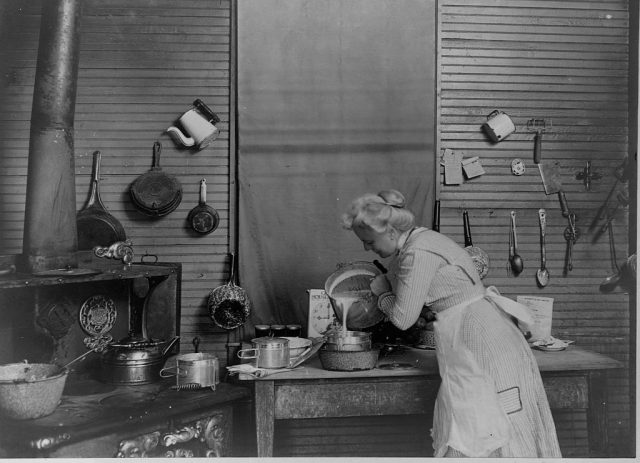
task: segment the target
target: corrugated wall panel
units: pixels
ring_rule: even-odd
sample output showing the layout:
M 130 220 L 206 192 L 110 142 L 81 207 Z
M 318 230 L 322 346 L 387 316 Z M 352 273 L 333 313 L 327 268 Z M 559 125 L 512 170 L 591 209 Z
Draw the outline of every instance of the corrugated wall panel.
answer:
M 489 252 L 492 267 L 484 283 L 496 285 L 506 296 L 532 295 L 554 297 L 553 334 L 558 338 L 574 340 L 576 345 L 607 354 L 626 363 L 630 360 L 629 294 L 620 288 L 606 294 L 599 291 L 600 281 L 613 272 L 606 232 L 593 243 L 594 233 L 587 229 L 615 181 L 614 170 L 628 153 L 629 14 L 626 0 L 589 1 L 466 1 L 444 0 L 440 2 L 441 61 L 440 66 L 440 146 L 463 154 L 464 159 L 478 155 L 486 173 L 459 186 L 441 185 L 441 230 L 463 244 L 462 210 L 469 209 L 473 243 Z M 547 121 L 542 143 L 542 160 L 560 162 L 563 188 L 581 234 L 573 249 L 573 270 L 564 274 L 567 244 L 563 233 L 569 222 L 561 214 L 558 196 L 545 194 L 537 166 L 533 162 L 534 132 L 527 130 L 527 121 L 533 118 Z M 629 399 L 631 383 L 627 370 L 610 374 L 608 394 L 611 453 L 623 455 L 631 451 Z M 565 456 L 582 455 L 583 436 L 575 430 L 586 427 L 583 414 L 557 413 L 556 419 Z M 499 144 L 491 143 L 480 128 L 489 113 L 497 109 L 509 114 L 518 130 Z M 517 212 L 518 252 L 524 258 L 525 270 L 516 279 L 507 272 L 510 209 Z M 544 290 L 537 287 L 535 275 L 541 261 L 537 209 L 547 209 L 546 258 L 552 281 Z M 617 213 L 614 224 L 617 255 L 621 262 L 628 254 L 628 211 L 623 206 Z M 593 171 L 601 175 L 588 192 L 576 175 L 584 169 L 586 161 L 591 161 Z M 518 157 L 527 164 L 524 176 L 511 175 L 511 162 Z
M 210 290 L 228 280 L 228 254 L 233 215 L 231 211 L 229 122 L 230 118 L 230 56 L 231 5 L 229 0 L 213 1 L 201 0 L 176 2 L 167 0 L 84 0 L 81 24 L 81 40 L 75 123 L 76 202 L 79 210 L 88 199 L 93 150 L 102 152 L 100 190 L 102 199 L 109 211 L 123 224 L 137 254 L 136 260 L 146 254 L 157 256 L 159 261 L 182 263 L 182 349 L 192 351 L 191 339 L 200 336 L 202 350 L 217 352 L 224 363 L 226 334 L 211 323 L 206 307 L 206 299 Z M 3 38 L 14 47 L 2 47 L 2 61 L 8 68 L 1 97 L 3 113 L 0 117 L 0 193 L 1 197 L 0 254 L 21 254 L 31 105 L 39 31 L 40 1 L 4 3 L 6 14 L 11 14 L 15 22 Z M 128 190 L 132 182 L 152 167 L 152 148 L 155 140 L 161 141 L 163 147 L 160 164 L 164 171 L 176 176 L 183 188 L 183 199 L 178 208 L 166 217 L 154 220 L 139 213 L 129 199 Z M 221 134 L 213 144 L 199 152 L 177 147 L 164 131 L 193 103 L 199 97 L 219 115 Z M 186 215 L 198 203 L 200 178 L 207 178 L 207 204 L 219 211 L 220 223 L 217 231 L 205 236 L 198 235 L 187 228 Z

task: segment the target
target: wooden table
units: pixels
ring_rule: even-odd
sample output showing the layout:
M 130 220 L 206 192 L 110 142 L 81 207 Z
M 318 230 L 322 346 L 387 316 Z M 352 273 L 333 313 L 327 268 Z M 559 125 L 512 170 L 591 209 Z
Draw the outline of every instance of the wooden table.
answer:
M 315 357 L 296 369 L 259 379 L 246 375 L 240 375 L 240 381 L 254 381 L 254 392 L 257 446 L 258 457 L 272 457 L 273 451 L 275 420 L 290 419 L 421 414 L 431 415 L 440 383 L 435 352 L 409 348 L 401 353 L 383 358 L 376 369 L 356 372 L 335 372 L 322 369 L 319 359 Z M 606 356 L 572 346 L 559 352 L 534 351 L 552 409 L 587 409 L 589 450 L 591 456 L 602 456 L 607 448 L 606 407 L 606 370 L 623 367 L 621 363 Z M 398 363 L 401 369 L 384 369 L 390 363 Z

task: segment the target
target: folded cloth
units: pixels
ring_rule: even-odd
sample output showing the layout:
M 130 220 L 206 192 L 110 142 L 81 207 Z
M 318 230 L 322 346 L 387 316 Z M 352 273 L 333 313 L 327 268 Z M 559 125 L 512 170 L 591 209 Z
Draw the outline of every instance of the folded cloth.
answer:
M 574 342 L 569 340 L 561 340 L 550 336 L 544 339 L 535 341 L 531 343 L 531 346 L 540 350 L 547 351 L 558 351 L 566 349 L 566 347 Z
M 243 374 L 249 375 L 258 378 L 262 378 L 274 374 L 286 371 L 291 371 L 291 368 L 272 369 L 262 368 L 258 368 L 251 364 L 247 363 L 248 364 L 242 364 L 230 366 L 226 367 L 230 375 Z

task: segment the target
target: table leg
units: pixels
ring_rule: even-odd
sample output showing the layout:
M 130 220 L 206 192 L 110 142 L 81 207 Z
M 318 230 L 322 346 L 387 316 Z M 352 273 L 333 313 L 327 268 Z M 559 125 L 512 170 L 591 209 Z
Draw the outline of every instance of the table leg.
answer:
M 268 457 L 272 457 L 273 451 L 275 416 L 275 394 L 274 381 L 266 380 L 257 380 L 254 384 L 255 416 L 256 424 L 257 450 L 257 455 L 259 458 Z
M 593 371 L 588 374 L 588 384 L 589 403 L 587 413 L 589 448 L 590 457 L 606 457 L 608 450 L 607 415 L 606 388 L 606 374 L 599 371 Z

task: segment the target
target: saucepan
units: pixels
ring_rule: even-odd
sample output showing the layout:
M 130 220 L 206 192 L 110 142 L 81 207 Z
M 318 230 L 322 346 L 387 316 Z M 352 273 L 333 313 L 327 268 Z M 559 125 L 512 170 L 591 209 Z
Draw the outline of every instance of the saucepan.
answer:
M 219 361 L 217 356 L 208 353 L 194 352 L 196 353 L 181 354 L 177 356 L 175 365 L 163 368 L 160 372 L 160 377 L 176 377 L 176 389 L 192 389 L 208 387 L 215 390 L 216 385 L 220 382 L 219 377 Z
M 160 341 L 145 339 L 125 339 L 108 345 L 101 355 L 101 377 L 103 381 L 111 384 L 130 385 L 147 384 L 161 380 L 160 372 L 172 348 L 180 338 L 176 337 L 168 341 Z
M 240 350 L 237 355 L 241 359 L 256 359 L 256 368 L 287 368 L 290 364 L 289 340 L 284 338 L 272 337 L 261 337 L 252 339 L 253 348 Z

